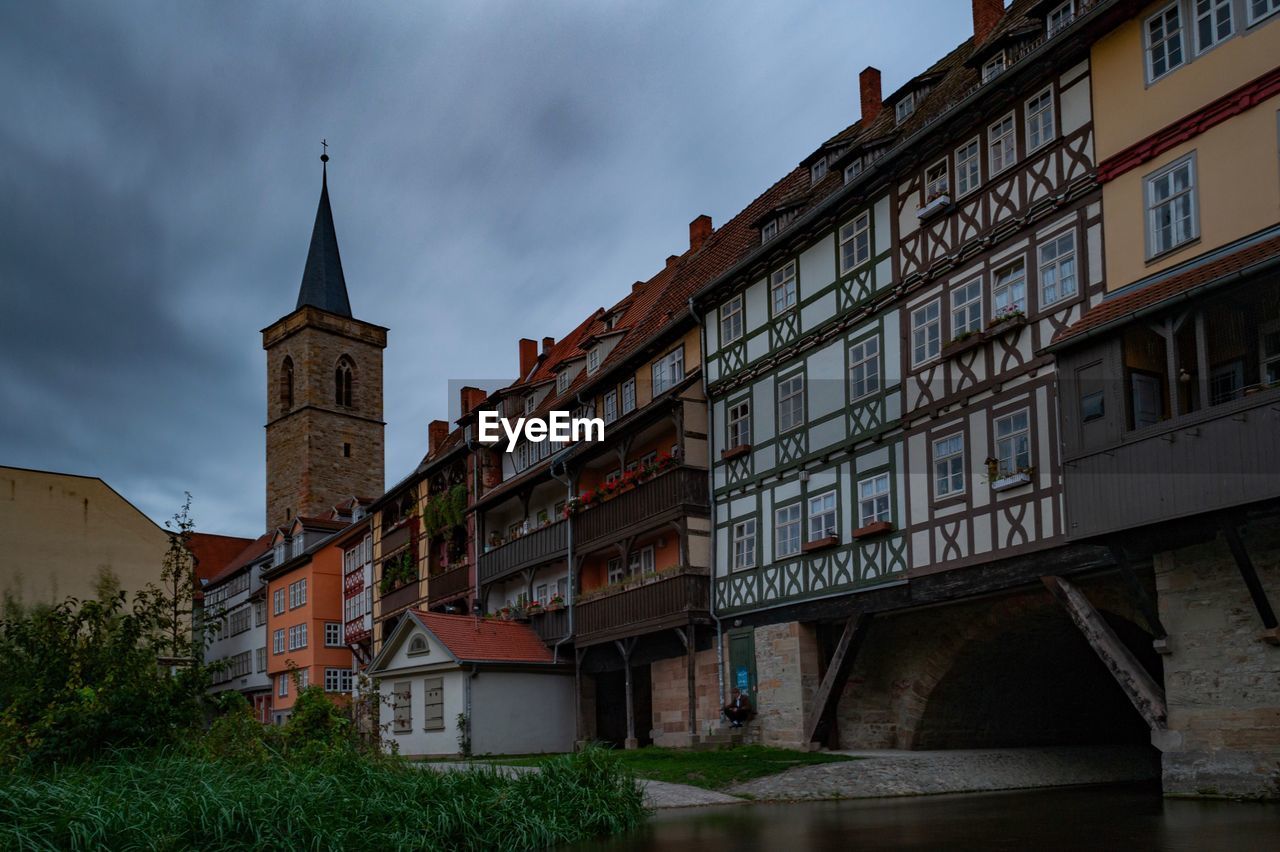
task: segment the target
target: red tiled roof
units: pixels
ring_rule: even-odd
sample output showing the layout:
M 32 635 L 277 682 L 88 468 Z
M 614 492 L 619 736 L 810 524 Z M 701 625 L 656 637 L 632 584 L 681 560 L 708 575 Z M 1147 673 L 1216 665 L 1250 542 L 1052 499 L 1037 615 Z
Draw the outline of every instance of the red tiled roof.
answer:
M 1105 299 L 1072 325 L 1056 334 L 1050 343 L 1055 346 L 1083 335 L 1092 330 L 1211 282 L 1280 256 L 1280 235 L 1248 244 L 1148 284 Z
M 266 553 L 270 548 L 272 539 L 275 531 L 264 534 L 247 545 L 228 563 L 215 574 L 208 578 L 210 585 L 215 584 L 235 574 Z
M 451 615 L 413 609 L 413 614 L 439 639 L 458 660 L 470 662 L 501 662 L 554 663 L 554 657 L 535 631 L 525 623 L 476 618 L 471 616 Z
M 196 532 L 192 532 L 188 540 L 188 549 L 194 558 L 197 581 L 210 579 L 218 573 L 252 542 L 249 538 L 228 536 Z

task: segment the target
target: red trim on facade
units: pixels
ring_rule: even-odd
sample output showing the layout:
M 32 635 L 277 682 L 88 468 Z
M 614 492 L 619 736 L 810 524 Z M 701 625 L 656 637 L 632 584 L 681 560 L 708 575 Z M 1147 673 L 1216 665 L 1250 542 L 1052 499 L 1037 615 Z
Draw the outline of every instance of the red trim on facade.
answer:
M 1097 168 L 1098 183 L 1106 183 L 1208 130 L 1280 93 L 1280 66 L 1247 84 L 1193 112 L 1103 161 Z

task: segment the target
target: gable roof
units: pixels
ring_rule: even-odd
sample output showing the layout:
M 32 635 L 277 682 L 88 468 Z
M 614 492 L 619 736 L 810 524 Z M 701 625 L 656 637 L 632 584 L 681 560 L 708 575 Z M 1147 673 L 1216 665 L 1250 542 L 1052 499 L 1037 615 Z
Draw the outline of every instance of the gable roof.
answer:
M 193 532 L 188 537 L 187 548 L 195 560 L 195 573 L 197 582 L 209 580 L 219 573 L 239 555 L 253 541 L 249 538 Z
M 458 663 L 501 664 L 506 663 L 551 665 L 555 663 L 554 656 L 534 630 L 525 623 L 437 613 L 419 609 L 410 609 L 384 645 L 382 650 L 370 665 L 370 671 L 379 671 L 394 655 L 414 625 L 426 630 Z
M 336 236 L 335 228 L 327 188 L 327 162 L 322 175 L 322 189 L 297 302 L 296 309 L 309 305 L 339 316 L 352 317 Z
M 215 573 L 209 577 L 207 585 L 214 585 L 227 579 L 244 569 L 263 556 L 271 549 L 272 538 L 274 533 L 268 532 L 250 542 L 240 550 L 238 554 L 224 565 Z

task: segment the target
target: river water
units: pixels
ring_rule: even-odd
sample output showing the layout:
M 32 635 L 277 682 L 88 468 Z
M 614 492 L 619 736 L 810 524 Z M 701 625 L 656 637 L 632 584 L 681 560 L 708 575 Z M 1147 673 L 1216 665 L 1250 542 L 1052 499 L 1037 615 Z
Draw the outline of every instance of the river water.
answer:
M 1066 849 L 1105 850 L 1239 850 L 1280 851 L 1280 805 L 1161 798 L 1158 786 L 1143 784 L 1012 792 L 806 803 L 734 805 L 658 812 L 639 834 L 581 848 L 636 852 L 643 850 L 718 852 L 861 850 L 941 849 L 950 850 L 1043 850 Z

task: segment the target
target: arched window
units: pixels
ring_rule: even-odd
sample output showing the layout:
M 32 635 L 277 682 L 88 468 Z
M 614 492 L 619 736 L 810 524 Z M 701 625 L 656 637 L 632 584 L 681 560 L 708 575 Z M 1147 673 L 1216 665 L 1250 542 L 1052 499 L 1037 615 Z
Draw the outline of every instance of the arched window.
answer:
M 294 402 L 294 367 L 291 357 L 286 356 L 283 363 L 279 378 L 280 384 L 279 391 L 282 410 L 287 412 L 292 409 Z
M 413 655 L 422 655 L 429 654 L 430 648 L 425 638 L 421 635 L 415 635 L 410 641 L 408 649 L 408 654 Z
M 345 355 L 339 359 L 335 372 L 335 405 L 347 407 L 353 407 L 353 363 L 349 357 Z

